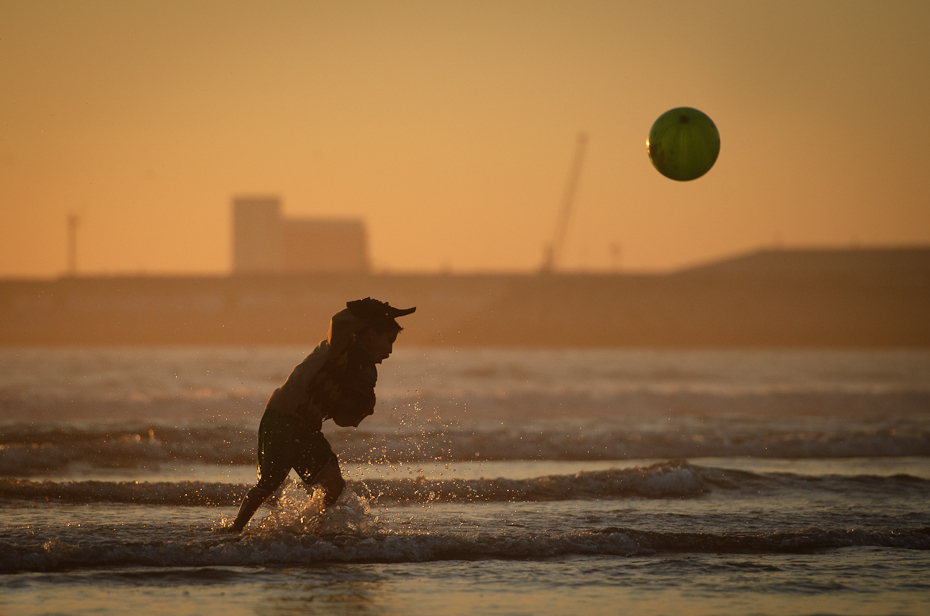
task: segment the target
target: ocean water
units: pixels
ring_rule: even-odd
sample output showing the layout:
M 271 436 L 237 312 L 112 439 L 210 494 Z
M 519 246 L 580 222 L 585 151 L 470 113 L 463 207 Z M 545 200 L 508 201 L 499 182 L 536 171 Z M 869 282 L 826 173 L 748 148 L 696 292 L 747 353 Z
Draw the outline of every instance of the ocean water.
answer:
M 399 346 L 380 370 L 376 413 L 357 430 L 324 427 L 340 458 L 350 487 L 334 508 L 322 512 L 318 493 L 309 493 L 293 478 L 240 536 L 214 532 L 235 514 L 239 500 L 255 479 L 255 433 L 264 402 L 309 349 L 290 348 L 82 349 L 1 349 L 0 368 L 0 614 L 294 614 L 306 612 L 372 614 L 930 614 L 930 351 L 434 350 Z

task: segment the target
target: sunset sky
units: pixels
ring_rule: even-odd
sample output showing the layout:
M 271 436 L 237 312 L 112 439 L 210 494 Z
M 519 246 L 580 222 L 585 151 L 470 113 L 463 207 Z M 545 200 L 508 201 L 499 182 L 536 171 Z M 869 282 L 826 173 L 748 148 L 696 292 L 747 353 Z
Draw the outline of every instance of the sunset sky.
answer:
M 591 135 L 565 248 L 565 270 L 663 271 L 769 246 L 930 245 L 930 2 L 858 1 L 590 2 L 500 1 L 351 2 L 115 1 L 46 2 L 2 0 L 0 4 L 0 277 L 55 277 L 66 270 L 66 218 L 71 211 L 79 215 L 78 270 L 84 274 L 223 274 L 231 271 L 230 204 L 233 195 L 280 194 L 286 217 L 361 217 L 367 224 L 376 271 L 534 271 L 554 228 L 578 132 Z M 715 120 L 722 139 L 720 158 L 708 175 L 686 184 L 668 180 L 653 170 L 644 148 L 650 125 L 662 112 L 677 106 L 698 107 Z

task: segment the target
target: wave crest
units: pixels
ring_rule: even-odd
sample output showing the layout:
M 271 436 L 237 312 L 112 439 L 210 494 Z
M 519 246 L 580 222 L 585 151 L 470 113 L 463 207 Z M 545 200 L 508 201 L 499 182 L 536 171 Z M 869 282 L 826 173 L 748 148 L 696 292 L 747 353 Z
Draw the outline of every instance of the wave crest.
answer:
M 47 571 L 110 567 L 186 567 L 296 565 L 319 563 L 423 562 L 449 560 L 520 559 L 528 560 L 577 555 L 635 556 L 656 554 L 715 553 L 808 553 L 821 550 L 855 547 L 876 547 L 923 550 L 930 550 L 930 529 L 872 530 L 811 528 L 799 531 L 749 534 L 667 533 L 611 527 L 592 531 L 575 531 L 562 534 L 532 534 L 480 533 L 472 534 L 400 532 L 380 530 L 350 534 L 325 534 L 285 532 L 279 529 L 253 532 L 231 537 L 211 536 L 194 540 L 124 542 L 97 538 L 47 541 L 38 549 L 0 544 L 0 572 Z

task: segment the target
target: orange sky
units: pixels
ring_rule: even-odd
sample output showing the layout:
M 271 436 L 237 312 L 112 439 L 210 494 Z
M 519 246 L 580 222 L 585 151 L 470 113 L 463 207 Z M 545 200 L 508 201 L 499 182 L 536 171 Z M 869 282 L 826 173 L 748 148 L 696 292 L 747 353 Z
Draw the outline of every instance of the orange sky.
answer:
M 227 273 L 230 268 L 230 198 L 238 193 L 280 194 L 286 216 L 362 217 L 368 222 L 373 262 L 377 270 L 531 271 L 539 267 L 554 226 L 578 130 L 591 135 L 565 248 L 565 269 L 611 270 L 611 244 L 620 244 L 623 270 L 664 270 L 770 245 L 930 244 L 930 1 L 744 2 L 505 2 L 166 2 L 4 0 L 0 5 L 0 277 L 56 276 L 66 269 L 66 216 L 73 210 L 81 216 L 78 263 L 80 273 Z M 654 171 L 644 150 L 648 129 L 659 114 L 675 106 L 695 106 L 714 118 L 722 137 L 721 155 L 711 172 L 694 182 L 674 183 Z

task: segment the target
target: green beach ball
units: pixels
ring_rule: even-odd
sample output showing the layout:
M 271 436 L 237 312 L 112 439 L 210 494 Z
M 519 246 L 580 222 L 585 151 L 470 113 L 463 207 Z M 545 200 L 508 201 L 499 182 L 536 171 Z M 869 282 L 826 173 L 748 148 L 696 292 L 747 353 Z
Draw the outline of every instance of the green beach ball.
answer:
M 714 164 L 720 151 L 720 137 L 714 122 L 705 114 L 699 110 L 687 107 L 681 107 L 667 111 L 657 119 L 650 130 L 647 145 L 648 154 L 653 165 L 664 176 L 677 181 L 688 181 L 703 176 Z

